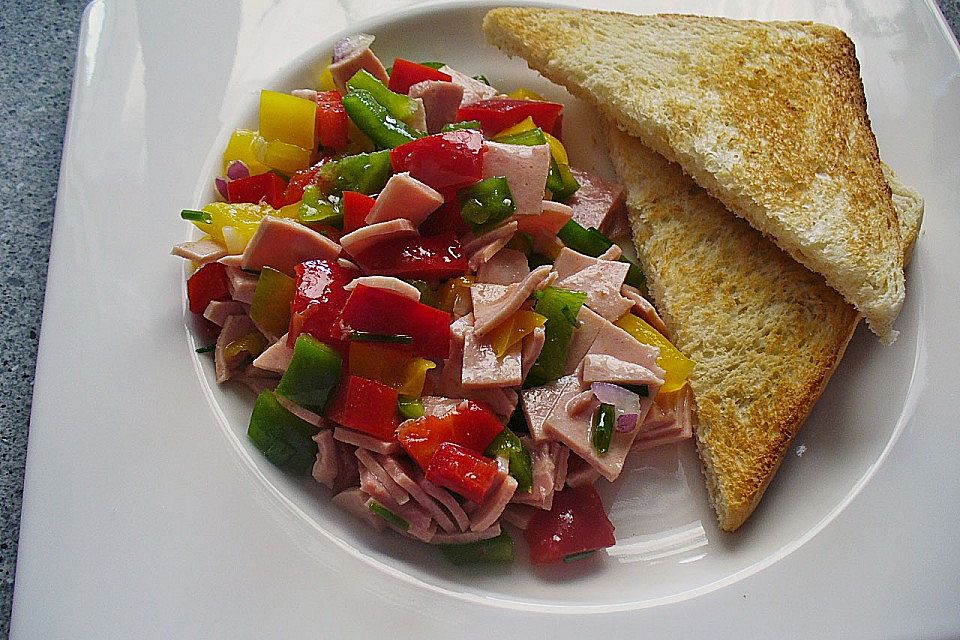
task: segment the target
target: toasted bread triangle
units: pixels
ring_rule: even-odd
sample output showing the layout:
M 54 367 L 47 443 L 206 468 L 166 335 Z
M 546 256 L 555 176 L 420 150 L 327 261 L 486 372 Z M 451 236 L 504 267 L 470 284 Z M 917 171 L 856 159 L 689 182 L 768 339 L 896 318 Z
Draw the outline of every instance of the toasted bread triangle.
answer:
M 740 527 L 756 507 L 803 422 L 822 393 L 861 317 L 822 277 L 806 269 L 696 185 L 681 169 L 632 137 L 610 126 L 608 143 L 611 158 L 626 189 L 629 214 L 639 256 L 648 279 L 649 289 L 678 347 L 697 362 L 690 379 L 698 414 L 697 444 L 712 501 L 722 529 L 732 531 Z M 922 200 L 890 171 L 887 175 L 898 193 L 905 246 L 912 247 L 922 219 Z
M 871 329 L 889 343 L 897 333 L 892 328 L 904 298 L 901 242 L 890 190 L 883 178 L 876 142 L 869 121 L 853 43 L 837 28 L 805 22 L 760 22 L 673 15 L 642 16 L 595 11 L 530 8 L 503 8 L 490 11 L 483 22 L 487 39 L 507 53 L 524 58 L 532 68 L 590 102 L 617 125 L 669 159 L 676 162 L 705 189 L 807 267 L 819 273 L 868 319 Z

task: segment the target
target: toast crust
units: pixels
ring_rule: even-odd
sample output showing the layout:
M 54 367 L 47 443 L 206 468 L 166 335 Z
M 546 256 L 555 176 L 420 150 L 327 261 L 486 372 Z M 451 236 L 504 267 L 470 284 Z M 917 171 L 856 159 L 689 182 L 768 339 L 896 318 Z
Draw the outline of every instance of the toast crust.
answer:
M 856 327 L 860 315 L 817 275 L 804 268 L 694 183 L 679 167 L 612 126 L 608 135 L 609 152 L 628 194 L 627 205 L 639 256 L 648 280 L 650 291 L 678 348 L 698 363 L 690 378 L 699 420 L 697 443 L 710 494 L 722 529 L 733 532 L 754 510 L 800 427 L 824 389 Z
M 896 336 L 891 327 L 903 303 L 904 291 L 899 223 L 869 121 L 853 43 L 837 28 L 806 22 L 760 22 L 665 14 L 644 16 L 595 11 L 502 8 L 489 11 L 483 25 L 488 40 L 508 53 L 526 58 L 529 66 L 597 107 L 609 119 L 669 159 L 676 162 L 704 188 L 799 261 L 820 274 L 867 317 L 873 330 L 887 342 Z

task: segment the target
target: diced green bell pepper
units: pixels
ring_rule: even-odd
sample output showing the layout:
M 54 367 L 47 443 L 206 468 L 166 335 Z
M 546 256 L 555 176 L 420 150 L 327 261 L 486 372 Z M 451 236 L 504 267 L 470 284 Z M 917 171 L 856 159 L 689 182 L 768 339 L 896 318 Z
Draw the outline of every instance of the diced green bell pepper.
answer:
M 492 457 L 503 456 L 509 459 L 509 473 L 517 480 L 518 490 L 527 493 L 532 492 L 532 461 L 530 453 L 514 432 L 505 426 L 487 448 L 485 452 L 485 456 Z
M 424 406 L 420 397 L 414 398 L 407 396 L 398 396 L 398 411 L 400 415 L 407 419 L 413 419 L 423 417 L 425 414 Z
M 499 176 L 484 179 L 467 188 L 460 191 L 458 195 L 461 203 L 461 217 L 471 228 L 474 233 L 479 235 L 491 229 L 508 218 L 517 210 L 506 177 Z
M 540 354 L 530 371 L 523 385 L 527 388 L 546 384 L 560 378 L 563 374 L 567 353 L 572 336 L 579 323 L 577 317 L 581 307 L 586 300 L 586 293 L 566 290 L 553 287 L 549 287 L 537 294 L 538 299 L 533 310 L 547 318 L 544 328 L 545 332 L 545 342 Z
M 348 190 L 370 195 L 378 193 L 382 190 L 390 176 L 391 172 L 390 154 L 389 149 L 371 153 L 363 153 L 345 157 L 337 161 L 324 165 L 320 170 L 319 175 L 326 183 L 330 184 L 330 193 L 339 195 Z
M 557 234 L 558 238 L 569 248 L 588 256 L 597 257 L 615 244 L 599 231 L 593 227 L 585 228 L 575 221 L 570 219 L 560 230 Z M 630 268 L 625 279 L 626 284 L 643 289 L 646 283 L 645 276 L 637 263 L 625 256 L 621 256 L 618 261 L 629 264 Z
M 321 223 L 341 227 L 343 223 L 343 217 L 340 196 L 332 194 L 326 197 L 322 195 L 319 188 L 315 185 L 308 185 L 304 188 L 299 213 L 299 220 L 303 223 Z
M 492 538 L 464 544 L 452 545 L 440 545 L 440 549 L 447 560 L 456 565 L 462 565 L 480 563 L 504 563 L 513 561 L 513 540 L 505 530 L 499 536 Z
M 551 158 L 551 163 L 547 181 L 546 188 L 551 192 L 553 201 L 562 202 L 574 194 L 580 188 L 580 184 L 573 175 L 568 165 L 558 163 L 555 158 Z
M 277 336 L 281 335 L 286 332 L 290 322 L 290 307 L 296 288 L 295 280 L 283 273 L 269 267 L 264 267 L 260 274 L 249 313 L 251 318 L 257 326 Z
M 370 92 L 362 89 L 355 89 L 344 95 L 342 101 L 347 114 L 357 127 L 373 141 L 380 148 L 391 149 L 421 137 L 421 134 L 390 114 L 386 107 L 379 104 Z
M 415 101 L 410 97 L 392 91 L 378 79 L 364 69 L 360 69 L 346 84 L 350 90 L 364 90 L 370 93 L 374 100 L 386 109 L 389 114 L 396 119 L 405 122 L 415 113 L 417 106 Z
M 341 356 L 333 349 L 307 334 L 301 334 L 296 341 L 292 359 L 276 389 L 276 393 L 283 396 L 298 405 L 315 413 L 322 414 L 332 392 L 339 382 L 342 362 Z
M 261 393 L 256 402 L 251 417 L 247 433 L 249 438 L 268 460 L 286 472 L 297 475 L 309 473 L 316 459 L 317 445 L 311 438 L 319 430 L 315 426 L 302 420 L 280 405 L 273 392 L 268 390 Z

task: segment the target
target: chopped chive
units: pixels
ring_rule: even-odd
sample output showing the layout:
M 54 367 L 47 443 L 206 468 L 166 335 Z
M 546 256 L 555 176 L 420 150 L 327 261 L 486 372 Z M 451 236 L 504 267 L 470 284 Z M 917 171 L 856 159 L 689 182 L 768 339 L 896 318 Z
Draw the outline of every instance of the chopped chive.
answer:
M 213 220 L 211 214 L 205 211 L 197 210 L 183 209 L 181 212 L 181 219 L 193 222 L 200 222 L 204 224 L 212 224 Z
M 361 331 L 353 331 L 348 334 L 348 339 L 357 342 L 374 342 L 385 343 L 408 344 L 412 344 L 414 338 L 410 335 L 398 334 L 384 334 Z
M 481 82 L 489 86 L 492 86 L 488 79 L 483 75 L 477 74 L 479 75 L 472 76 L 472 78 Z
M 596 552 L 596 550 L 590 550 L 586 551 L 570 554 L 564 557 L 564 563 L 571 563 L 579 561 L 587 558 L 593 556 Z
M 601 403 L 595 412 L 592 419 L 592 442 L 595 449 L 599 454 L 604 454 L 609 450 L 615 425 L 616 415 L 616 410 L 613 404 Z
M 204 346 L 195 349 L 195 352 L 199 354 L 212 352 L 216 350 L 216 343 Z
M 368 504 L 369 510 L 395 526 L 405 531 L 409 529 L 410 526 L 407 520 L 395 514 L 374 500 L 371 500 Z

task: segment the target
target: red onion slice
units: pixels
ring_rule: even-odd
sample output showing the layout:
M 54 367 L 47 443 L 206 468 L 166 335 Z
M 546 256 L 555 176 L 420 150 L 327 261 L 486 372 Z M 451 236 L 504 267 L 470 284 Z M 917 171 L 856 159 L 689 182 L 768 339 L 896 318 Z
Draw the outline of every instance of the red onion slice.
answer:
M 636 429 L 638 420 L 638 414 L 622 414 L 617 417 L 615 431 L 621 433 L 629 433 Z
M 249 169 L 243 161 L 239 160 L 232 160 L 227 167 L 227 178 L 230 180 L 236 180 L 249 177 L 250 173 Z
M 367 34 L 360 33 L 343 38 L 339 40 L 334 44 L 332 62 L 336 63 L 346 58 L 353 52 L 357 50 L 369 47 L 374 41 L 374 36 Z
M 215 180 L 215 185 L 218 192 L 222 198 L 226 200 L 228 199 L 227 188 L 227 180 L 223 177 L 217 177 Z
M 622 433 L 630 432 L 637 428 L 638 416 L 641 410 L 641 404 L 639 395 L 615 384 L 603 382 L 595 382 L 590 385 L 594 395 L 603 403 L 611 404 L 616 407 L 617 417 L 615 431 Z

